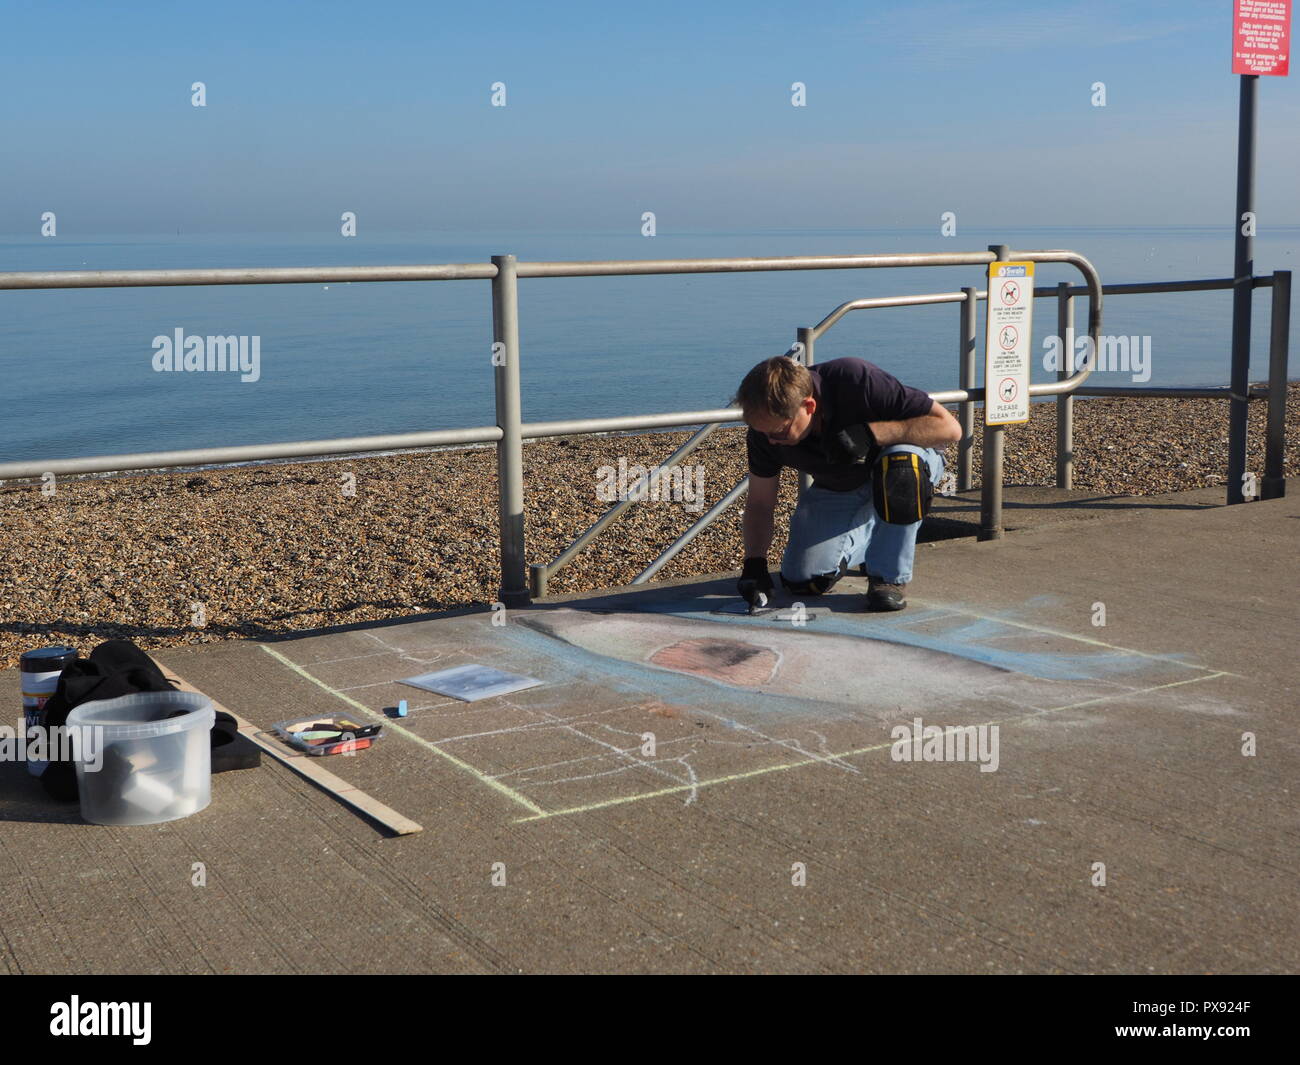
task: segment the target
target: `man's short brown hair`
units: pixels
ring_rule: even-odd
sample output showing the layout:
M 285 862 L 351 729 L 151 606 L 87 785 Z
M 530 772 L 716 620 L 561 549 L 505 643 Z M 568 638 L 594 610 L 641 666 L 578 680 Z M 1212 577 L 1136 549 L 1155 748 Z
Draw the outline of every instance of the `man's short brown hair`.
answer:
M 788 356 L 777 356 L 759 363 L 746 374 L 732 402 L 740 406 L 746 422 L 754 415 L 768 414 L 781 419 L 789 419 L 794 417 L 803 401 L 813 393 L 812 378 L 806 367 Z

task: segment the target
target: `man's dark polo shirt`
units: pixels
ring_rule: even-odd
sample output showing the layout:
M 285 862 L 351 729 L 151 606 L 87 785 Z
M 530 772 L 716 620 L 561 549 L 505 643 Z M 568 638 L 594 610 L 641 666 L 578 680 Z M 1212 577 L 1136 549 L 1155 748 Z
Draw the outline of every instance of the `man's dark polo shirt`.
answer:
M 748 429 L 746 437 L 749 472 L 760 477 L 777 476 L 784 465 L 811 474 L 817 486 L 835 491 L 849 491 L 870 480 L 872 465 L 880 451 L 873 449 L 863 464 L 856 464 L 835 445 L 834 434 L 849 425 L 883 421 L 899 421 L 929 414 L 933 403 L 926 392 L 905 385 L 880 368 L 860 358 L 841 358 L 810 367 L 814 397 L 817 402 L 813 430 L 795 446 L 773 445 L 752 427 Z M 815 419 L 820 415 L 820 427 Z

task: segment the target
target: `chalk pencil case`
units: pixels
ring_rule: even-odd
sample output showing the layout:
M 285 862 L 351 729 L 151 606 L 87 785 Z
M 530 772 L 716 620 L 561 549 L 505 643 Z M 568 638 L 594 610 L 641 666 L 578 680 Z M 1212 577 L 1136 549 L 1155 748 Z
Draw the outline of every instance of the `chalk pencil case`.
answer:
M 312 756 L 353 753 L 367 748 L 383 735 L 383 726 L 378 724 L 363 725 L 343 716 L 336 715 L 324 717 L 314 717 L 278 722 L 273 727 L 276 734 L 292 747 Z

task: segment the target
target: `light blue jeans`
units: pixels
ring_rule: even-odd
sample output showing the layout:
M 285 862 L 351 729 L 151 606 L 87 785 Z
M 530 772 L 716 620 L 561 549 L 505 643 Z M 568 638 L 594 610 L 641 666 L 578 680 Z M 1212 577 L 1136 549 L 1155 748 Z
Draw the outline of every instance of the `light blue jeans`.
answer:
M 876 512 L 872 496 L 872 479 L 855 490 L 837 492 L 813 486 L 803 494 L 792 517 L 789 537 L 780 572 L 788 582 L 805 582 L 819 575 L 841 574 L 846 570 L 865 566 L 865 573 L 895 584 L 911 581 L 917 535 L 922 522 L 904 525 L 886 523 Z M 939 451 L 910 445 L 892 445 L 881 450 L 886 454 L 905 451 L 919 454 L 928 465 L 932 484 L 938 485 L 944 474 L 944 461 Z

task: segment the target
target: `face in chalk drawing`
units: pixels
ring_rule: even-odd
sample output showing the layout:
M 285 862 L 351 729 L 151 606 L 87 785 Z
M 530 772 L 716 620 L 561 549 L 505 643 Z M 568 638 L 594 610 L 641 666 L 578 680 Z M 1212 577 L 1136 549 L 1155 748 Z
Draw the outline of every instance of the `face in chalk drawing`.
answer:
M 687 683 L 714 682 L 738 690 L 825 704 L 894 711 L 902 697 L 911 705 L 950 706 L 980 691 L 1000 687 L 1011 675 L 1004 669 L 937 651 L 875 640 L 779 629 L 734 631 L 705 621 L 640 613 L 595 614 L 559 607 L 535 617 L 520 617 L 520 624 L 614 662 L 633 663 L 654 671 L 644 676 L 679 674 Z M 665 696 L 676 689 L 661 685 L 658 694 Z
M 753 415 L 749 420 L 749 425 L 765 436 L 773 446 L 792 446 L 806 437 L 813 428 L 817 407 L 816 399 L 810 396 L 805 398 L 793 417 L 786 419 L 765 412 Z

